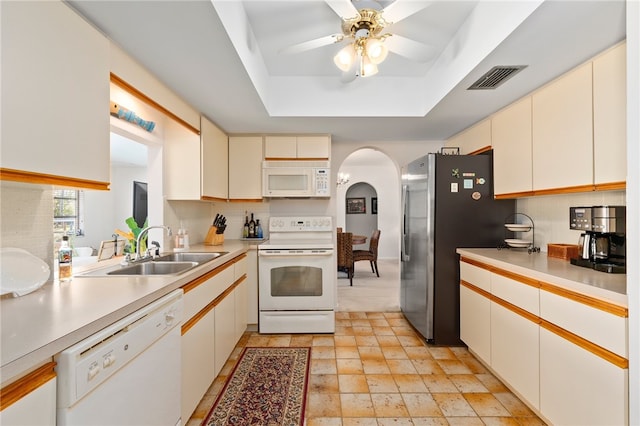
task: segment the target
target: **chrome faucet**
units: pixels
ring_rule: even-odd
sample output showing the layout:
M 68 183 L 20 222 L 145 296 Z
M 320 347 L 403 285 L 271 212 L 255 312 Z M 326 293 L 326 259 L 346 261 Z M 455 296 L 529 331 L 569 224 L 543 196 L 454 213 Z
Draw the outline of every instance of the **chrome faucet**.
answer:
M 141 258 L 140 253 L 140 249 L 141 241 L 144 235 L 147 234 L 150 229 L 159 228 L 166 229 L 167 233 L 167 236 L 171 236 L 172 234 L 171 228 L 167 226 L 149 226 L 145 228 L 144 228 L 138 235 L 136 242 L 136 255 L 134 260 L 140 260 Z

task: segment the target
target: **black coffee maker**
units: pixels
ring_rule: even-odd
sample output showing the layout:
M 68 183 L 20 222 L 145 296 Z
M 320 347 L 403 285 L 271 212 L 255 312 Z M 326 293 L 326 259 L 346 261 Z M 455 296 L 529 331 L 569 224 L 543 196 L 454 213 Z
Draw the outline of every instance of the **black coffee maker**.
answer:
M 570 207 L 570 228 L 585 231 L 580 235 L 579 244 L 579 254 L 577 258 L 570 260 L 572 264 L 610 273 L 626 273 L 626 206 L 594 206 L 592 207 Z

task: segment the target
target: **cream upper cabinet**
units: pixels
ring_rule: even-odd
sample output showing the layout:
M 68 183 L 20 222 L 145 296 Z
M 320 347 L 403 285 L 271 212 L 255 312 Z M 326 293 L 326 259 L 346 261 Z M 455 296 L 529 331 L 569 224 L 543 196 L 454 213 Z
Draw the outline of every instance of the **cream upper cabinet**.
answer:
M 532 98 L 527 96 L 494 115 L 491 120 L 491 135 L 493 151 L 494 171 L 494 193 L 498 195 L 532 191 Z
M 532 114 L 533 120 L 533 190 L 573 187 L 593 184 L 593 130 L 592 85 L 592 63 L 590 62 L 575 69 L 533 94 Z
M 229 164 L 227 160 L 228 156 L 228 136 L 206 117 L 201 116 L 201 169 L 202 191 L 201 195 L 203 199 L 228 199 L 228 185 L 229 177 L 228 168 Z
M 264 159 L 320 159 L 329 160 L 331 145 L 329 135 L 267 135 L 264 140 Z
M 263 136 L 254 136 L 230 136 L 228 146 L 229 157 L 228 162 L 229 184 L 229 200 L 262 200 L 262 171 L 263 149 Z
M 626 147 L 627 143 L 626 132 L 626 42 L 608 51 L 593 61 L 593 68 L 594 160 L 594 184 L 599 184 L 626 181 Z
M 2 168 L 104 183 L 105 190 L 110 180 L 109 101 L 109 41 L 65 4 L 59 1 L 41 2 L 3 2 L 1 6 L 2 94 L 1 100 L 2 118 L 1 128 L 2 152 L 0 163 Z
M 467 154 L 492 146 L 491 135 L 491 119 L 486 119 L 457 134 L 448 140 L 445 145 L 448 147 L 456 147 L 460 148 L 460 154 Z
M 164 132 L 163 157 L 163 190 L 166 198 L 176 200 L 201 200 L 201 164 L 200 136 L 173 120 L 166 120 Z

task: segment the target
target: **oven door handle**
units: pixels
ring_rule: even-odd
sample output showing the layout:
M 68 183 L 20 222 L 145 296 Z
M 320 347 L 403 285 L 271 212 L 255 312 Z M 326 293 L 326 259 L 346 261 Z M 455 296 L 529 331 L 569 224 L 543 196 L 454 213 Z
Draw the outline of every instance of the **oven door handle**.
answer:
M 311 256 L 329 256 L 333 254 L 334 250 L 328 249 L 329 250 L 313 251 L 298 251 L 294 250 L 288 251 L 284 250 L 280 251 L 262 250 L 258 250 L 258 255 L 264 257 L 288 257 Z

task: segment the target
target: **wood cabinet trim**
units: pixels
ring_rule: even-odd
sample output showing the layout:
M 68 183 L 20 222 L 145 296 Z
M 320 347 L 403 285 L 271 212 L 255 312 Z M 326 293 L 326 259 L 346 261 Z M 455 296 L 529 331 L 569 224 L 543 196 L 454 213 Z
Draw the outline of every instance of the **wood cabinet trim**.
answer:
M 628 369 L 628 360 L 594 343 L 587 340 L 541 318 L 540 326 L 564 339 L 573 343 L 599 357 L 623 369 Z
M 482 154 L 489 151 L 493 149 L 493 147 L 491 146 L 487 146 L 483 147 L 468 153 L 467 155 L 475 155 Z
M 234 258 L 219 266 L 212 270 L 189 282 L 182 287 L 185 294 L 187 293 L 216 275 L 220 273 L 224 270 L 230 267 L 235 263 Z
M 8 407 L 26 396 L 30 393 L 56 377 L 55 369 L 56 363 L 52 361 L 45 364 L 16 381 L 0 389 L 0 411 L 4 410 Z
M 305 158 L 297 157 L 294 158 L 290 157 L 265 157 L 264 160 L 267 161 L 329 161 L 329 157 L 303 157 Z
M 491 293 L 490 293 L 485 290 L 478 287 L 466 281 L 462 280 L 461 279 L 460 284 L 470 290 L 475 292 L 484 297 L 488 299 L 491 299 L 492 297 Z
M 0 168 L 0 180 L 11 181 L 33 184 L 39 184 L 59 186 L 97 190 L 109 190 L 110 186 L 110 182 L 103 182 L 70 177 L 53 175 L 5 168 Z
M 564 298 L 577 302 L 602 311 L 624 318 L 628 318 L 628 308 L 609 302 L 602 300 L 563 288 L 544 282 L 540 282 L 540 289 L 552 293 Z
M 198 135 L 200 135 L 200 130 L 190 124 L 155 101 L 115 74 L 110 72 L 110 81 L 121 88 L 142 101 L 166 115 L 189 130 Z
M 521 192 L 497 194 L 493 197 L 496 199 L 511 199 L 515 198 L 548 195 L 553 195 L 575 193 L 619 190 L 626 190 L 626 182 L 613 182 L 609 183 L 602 183 L 598 184 L 561 188 L 554 188 L 539 190 Z
M 476 266 L 505 277 L 536 288 L 540 288 L 540 282 L 532 278 L 511 272 L 494 266 L 478 261 L 464 257 L 460 257 L 460 261 Z
M 623 181 L 621 182 L 617 182 L 603 183 L 595 184 L 595 191 L 599 191 L 620 190 L 626 190 L 626 183 L 627 182 Z
M 201 198 L 202 201 L 212 201 L 225 202 L 229 200 L 227 198 L 223 198 L 208 196 L 202 195 Z

